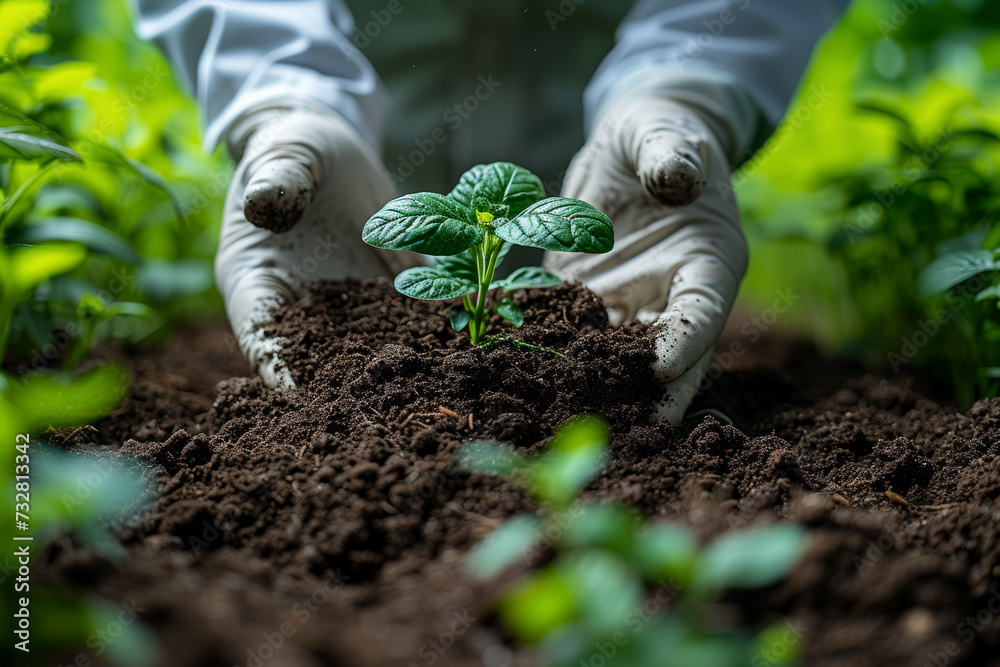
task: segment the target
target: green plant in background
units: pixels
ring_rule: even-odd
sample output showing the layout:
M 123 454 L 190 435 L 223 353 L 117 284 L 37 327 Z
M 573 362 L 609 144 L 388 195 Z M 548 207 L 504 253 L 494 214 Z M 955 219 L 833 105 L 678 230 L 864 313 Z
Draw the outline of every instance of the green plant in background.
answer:
M 526 571 L 501 591 L 497 605 L 500 619 L 521 645 L 539 647 L 552 665 L 587 665 L 597 655 L 609 665 L 745 665 L 768 641 L 774 626 L 767 628 L 756 638 L 739 629 L 713 623 L 711 604 L 727 589 L 767 587 L 780 581 L 800 557 L 805 544 L 805 530 L 796 525 L 776 524 L 764 529 L 727 533 L 701 548 L 690 532 L 679 525 L 647 520 L 636 510 L 617 504 L 586 503 L 577 499 L 582 490 L 607 462 L 608 428 L 599 418 L 589 416 L 575 419 L 560 428 L 542 456 L 530 457 L 492 443 L 469 443 L 455 456 L 458 467 L 471 472 L 496 474 L 518 480 L 541 505 L 540 515 L 522 515 L 508 520 L 470 551 L 467 566 L 473 575 L 487 580 L 518 566 L 546 562 L 542 567 Z M 793 663 L 796 651 L 791 646 L 778 664 Z
M 464 309 L 448 314 L 455 330 L 469 326 L 472 344 L 482 344 L 487 322 L 486 294 L 495 289 L 507 292 L 518 289 L 560 284 L 560 278 L 539 267 L 519 268 L 506 279 L 494 281 L 494 273 L 512 244 L 557 251 L 596 253 L 610 252 L 614 242 L 614 231 L 610 219 L 594 207 L 580 200 L 556 197 L 546 198 L 542 182 L 531 172 L 508 162 L 477 165 L 464 173 L 450 194 L 422 193 L 406 195 L 389 202 L 364 225 L 363 240 L 372 246 L 394 250 L 406 250 L 437 256 L 430 267 L 411 268 L 400 273 L 394 281 L 397 291 L 417 299 L 441 300 L 462 297 Z M 509 297 L 496 300 L 492 310 L 516 327 L 523 323 L 523 314 Z
M 980 372 L 984 365 L 1000 363 L 1000 357 L 988 349 L 981 337 L 985 309 L 977 307 L 972 298 L 927 301 L 929 297 L 955 286 L 956 282 L 942 289 L 922 287 L 922 276 L 948 269 L 947 265 L 931 261 L 942 254 L 956 259 L 982 246 L 986 238 L 989 220 L 996 220 L 1000 199 L 989 168 L 978 160 L 984 144 L 1000 142 L 993 132 L 948 115 L 934 131 L 920 134 L 904 110 L 883 105 L 861 104 L 862 111 L 879 114 L 895 128 L 897 147 L 894 163 L 879 174 L 863 171 L 839 179 L 847 213 L 844 226 L 831 235 L 828 245 L 830 256 L 841 263 L 854 308 L 865 336 L 856 338 L 850 351 L 857 355 L 881 358 L 894 370 L 918 366 L 951 380 L 960 403 L 967 408 L 976 397 L 997 395 Z
M 963 407 L 977 397 L 996 393 L 995 383 L 984 381 L 978 369 L 996 366 L 990 309 L 971 298 L 952 298 L 924 296 L 918 288 L 918 275 L 942 252 L 996 247 L 983 240 L 1000 213 L 1000 188 L 995 177 L 1000 163 L 1000 68 L 1000 17 L 987 2 L 950 0 L 923 4 L 903 16 L 894 0 L 857 0 L 817 53 L 786 118 L 769 142 L 734 177 L 753 259 L 741 291 L 743 307 L 753 313 L 769 307 L 778 291 L 791 289 L 799 298 L 795 308 L 781 316 L 780 326 L 811 334 L 822 347 L 881 366 L 950 380 Z M 944 307 L 947 321 L 939 320 Z
M 963 405 L 968 405 L 979 396 L 997 396 L 1000 391 L 1000 319 L 997 315 L 1000 299 L 1000 226 L 996 226 L 989 234 L 985 228 L 976 229 L 958 238 L 939 244 L 936 259 L 923 269 L 918 278 L 918 293 L 928 301 L 934 324 L 939 327 L 952 326 L 944 338 L 957 346 L 948 359 L 954 386 Z
M 209 157 L 201 149 L 195 104 L 180 90 L 156 48 L 133 37 L 124 0 L 52 4 L 46 0 L 23 0 L 0 3 L 0 228 L 3 302 L 0 307 L 0 356 L 17 372 L 59 365 L 71 370 L 90 346 L 109 336 L 129 343 L 167 334 L 182 319 L 222 312 L 212 288 L 211 263 L 217 236 L 218 215 L 231 169 L 221 152 Z M 21 249 L 77 246 L 78 261 L 30 286 L 11 275 Z M 93 311 L 94 298 L 103 306 L 95 323 L 79 317 Z
M 134 40 L 120 0 L 72 4 L 23 0 L 0 3 L 0 432 L 3 495 L 13 500 L 18 493 L 30 494 L 21 508 L 34 557 L 54 535 L 67 534 L 108 558 L 119 559 L 125 553 L 106 528 L 115 522 L 134 519 L 152 492 L 138 470 L 113 457 L 61 452 L 45 443 L 45 433 L 95 422 L 119 405 L 128 390 L 128 375 L 120 367 L 104 364 L 79 373 L 78 366 L 89 349 L 104 336 L 132 342 L 176 321 L 174 310 L 213 311 L 217 306 L 202 296 L 210 289 L 210 263 L 222 190 L 205 191 L 215 169 L 223 182 L 229 169 L 220 160 L 201 155 L 192 103 L 176 89 L 154 48 Z M 40 659 L 75 649 L 120 618 L 121 608 L 72 590 L 58 590 L 31 580 L 32 655 Z M 106 649 L 105 656 L 122 665 L 151 664 L 156 645 L 138 622 Z M 18 607 L 19 594 L 8 579 L 0 599 L 8 619 Z M 0 525 L 0 540 L 14 544 L 12 531 L 22 530 L 12 520 Z M 165 170 L 182 191 L 169 190 L 155 168 Z M 1 652 L 11 664 L 20 655 L 8 641 Z

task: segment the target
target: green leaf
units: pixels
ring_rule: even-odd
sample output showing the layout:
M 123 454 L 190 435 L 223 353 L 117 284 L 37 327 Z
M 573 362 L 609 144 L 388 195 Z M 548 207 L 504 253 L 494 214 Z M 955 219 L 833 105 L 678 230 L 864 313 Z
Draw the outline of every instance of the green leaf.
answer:
M 38 454 L 38 484 L 39 496 L 45 499 L 33 508 L 37 513 L 34 518 L 45 524 L 60 523 L 67 527 L 101 519 L 123 519 L 129 516 L 137 501 L 152 494 L 151 483 L 143 481 L 143 467 L 139 462 L 122 457 L 105 457 L 85 450 L 70 453 L 51 447 L 44 447 Z M 88 492 L 86 498 L 64 497 L 67 490 L 72 494 L 81 483 Z M 85 481 L 88 477 L 100 480 L 99 484 L 88 485 Z
M 140 268 L 137 278 L 137 285 L 140 292 L 147 299 L 155 303 L 164 303 L 182 297 L 200 294 L 212 286 L 213 279 L 211 262 L 207 260 L 187 259 L 172 261 L 157 259 L 150 259 Z
M 49 427 L 59 428 L 77 426 L 92 422 L 112 411 L 121 403 L 127 393 L 129 383 L 127 374 L 122 368 L 112 365 L 106 365 L 91 370 L 67 383 L 49 375 L 36 374 L 27 376 L 20 381 L 15 380 L 11 384 L 15 389 L 8 400 L 15 409 L 22 413 L 26 429 L 33 432 L 42 431 Z
M 81 296 L 76 308 L 76 317 L 78 322 L 91 321 L 99 317 L 105 311 L 105 307 L 103 301 L 92 293 L 88 293 Z
M 582 549 L 572 551 L 558 558 L 554 565 L 576 600 L 580 620 L 586 627 L 590 636 L 608 636 L 616 631 L 622 630 L 630 614 L 641 608 L 644 597 L 644 590 L 641 578 L 620 556 L 600 549 Z
M 511 273 L 507 278 L 496 281 L 491 285 L 491 289 L 499 287 L 506 291 L 513 291 L 518 289 L 535 288 L 559 285 L 563 282 L 558 276 L 541 267 L 522 267 Z
M 935 247 L 935 255 L 940 256 L 959 251 L 973 251 L 982 248 L 986 240 L 989 233 L 989 226 L 984 223 L 954 238 L 948 239 L 939 243 Z
M 486 232 L 476 222 L 471 211 L 462 207 L 447 197 L 433 193 L 418 193 L 398 198 L 388 203 L 367 221 L 362 232 L 362 239 L 371 246 L 395 250 L 407 250 L 432 255 L 453 255 L 468 249 L 482 242 Z
M 760 655 L 751 654 L 750 637 L 742 634 L 695 634 L 687 624 L 671 615 L 661 615 L 654 618 L 635 635 L 636 641 L 644 650 L 644 655 L 654 660 L 660 656 L 670 655 L 670 665 L 683 666 L 744 667 L 748 665 L 765 664 L 771 667 L 780 667 L 780 660 L 771 660 L 773 653 L 768 655 L 768 661 Z M 648 664 L 648 660 L 639 660 L 636 664 Z
M 27 222 L 14 227 L 8 231 L 8 243 L 33 245 L 50 241 L 64 241 L 79 242 L 92 251 L 136 265 L 142 265 L 143 259 L 129 243 L 113 232 L 91 221 L 69 217 L 53 217 Z
M 185 221 L 185 211 L 180 201 L 162 176 L 146 165 L 130 157 L 120 150 L 103 143 L 91 142 L 88 159 L 100 162 L 122 170 L 134 176 L 165 193 L 169 199 L 177 217 L 181 221 Z
M 610 219 L 591 205 L 576 199 L 553 197 L 541 201 L 529 207 L 514 219 L 499 219 L 494 222 L 495 233 L 500 237 L 514 244 L 556 251 L 573 252 L 602 253 L 610 251 L 614 244 L 614 229 Z
M 798 525 L 779 523 L 764 529 L 726 533 L 709 545 L 696 563 L 691 585 L 702 590 L 722 590 L 728 588 L 757 588 L 769 586 L 783 579 L 801 556 L 806 542 L 806 530 Z
M 636 534 L 634 527 L 641 516 L 635 508 L 617 504 L 587 504 L 580 508 L 577 516 L 572 516 L 558 540 L 561 548 L 579 549 L 601 548 L 624 555 L 632 550 Z
M 918 276 L 918 288 L 920 295 L 926 297 L 943 293 L 952 287 L 984 271 L 991 271 L 1000 269 L 1000 263 L 994 260 L 992 251 L 981 249 L 954 252 L 940 257 L 931 262 Z
M 758 634 L 754 641 L 752 651 L 755 656 L 767 654 L 774 659 L 767 662 L 769 667 L 789 667 L 800 664 L 799 657 L 802 647 L 802 643 L 799 636 L 789 633 L 790 625 L 787 620 L 781 619 L 773 623 Z M 778 655 L 778 648 L 784 649 Z
M 646 577 L 651 580 L 662 580 L 672 581 L 680 586 L 686 586 L 697 558 L 697 544 L 690 532 L 681 526 L 659 522 L 651 522 L 638 533 L 633 552 L 633 560 Z
M 472 317 L 467 310 L 462 309 L 460 310 L 453 310 L 448 312 L 448 320 L 451 324 L 451 328 L 456 331 L 460 331 L 468 325 Z
M 78 153 L 72 149 L 66 139 L 50 129 L 31 119 L 23 114 L 0 103 L 0 159 L 20 159 L 37 160 L 51 157 L 62 161 L 77 162 L 83 161 Z
M 454 277 L 444 271 L 428 267 L 417 267 L 405 270 L 396 276 L 394 283 L 396 290 L 403 294 L 414 298 L 428 300 L 439 300 L 460 297 L 476 292 L 477 284 L 471 281 Z
M 118 316 L 151 317 L 154 313 L 153 309 L 146 304 L 135 302 L 114 302 L 106 306 L 100 317 L 102 321 Z
M 516 585 L 503 596 L 499 604 L 499 614 L 504 623 L 521 643 L 532 644 L 539 642 L 552 632 L 573 621 L 578 616 L 577 603 L 568 582 L 559 574 L 552 570 L 546 569 L 525 581 Z
M 478 282 L 478 276 L 474 257 L 471 250 L 466 250 L 454 255 L 433 257 L 431 261 L 431 267 L 448 273 L 455 277 L 473 282 Z
M 542 522 L 538 517 L 527 515 L 520 515 L 506 521 L 473 547 L 467 556 L 466 569 L 477 579 L 491 579 L 510 567 L 525 555 L 542 535 Z
M 494 307 L 495 312 L 511 324 L 516 328 L 522 326 L 524 319 L 523 312 L 508 296 L 497 303 Z
M 546 454 L 531 475 L 529 487 L 533 493 L 541 502 L 559 507 L 565 507 L 572 503 L 583 488 L 605 465 L 607 460 L 607 444 L 610 439 L 610 433 L 604 421 L 598 417 L 589 415 L 572 419 L 558 430 Z
M 985 288 L 975 295 L 975 301 L 978 302 L 990 299 L 996 299 L 1000 298 L 1000 286 L 996 285 Z
M 448 318 L 452 328 L 456 331 L 460 331 L 466 327 L 471 319 L 471 315 L 464 309 L 450 311 L 448 314 Z
M 86 250 L 82 245 L 71 243 L 30 246 L 21 246 L 10 249 L 9 256 L 14 290 L 17 298 L 27 293 L 50 278 L 67 272 L 77 267 L 86 258 Z
M 1000 136 L 994 132 L 985 128 L 967 128 L 969 129 L 951 130 L 948 133 L 954 137 L 969 138 L 982 142 L 989 142 L 996 143 L 1000 142 Z
M 470 209 L 474 208 L 473 203 L 477 198 L 481 197 L 491 204 L 508 206 L 507 216 L 511 218 L 545 197 L 545 191 L 540 179 L 528 170 L 508 162 L 495 162 L 488 164 L 479 164 L 466 171 L 460 178 L 458 183 L 448 196 L 455 201 Z
M 457 469 L 467 472 L 508 477 L 512 476 L 525 465 L 525 457 L 495 442 L 479 441 L 463 444 L 454 457 L 454 463 Z
M 876 114 L 893 121 L 899 125 L 903 129 L 909 130 L 911 124 L 907 118 L 899 112 L 877 102 L 871 101 L 857 103 L 855 106 L 857 110 Z

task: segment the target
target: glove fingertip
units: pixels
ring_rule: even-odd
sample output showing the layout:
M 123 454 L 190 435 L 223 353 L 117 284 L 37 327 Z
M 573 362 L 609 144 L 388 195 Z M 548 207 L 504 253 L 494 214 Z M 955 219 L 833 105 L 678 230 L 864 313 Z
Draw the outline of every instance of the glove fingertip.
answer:
M 664 385 L 664 395 L 657 404 L 650 418 L 651 423 L 660 423 L 665 422 L 676 424 L 683 420 L 685 414 L 692 401 L 699 394 L 711 360 L 712 354 L 710 350 L 702 356 L 693 366 L 679 377 Z
M 673 207 L 687 206 L 692 203 L 700 196 L 702 189 L 702 179 L 700 171 L 692 161 L 677 153 L 660 154 L 647 157 L 648 151 L 640 158 L 638 175 L 647 193 L 662 204 Z
M 663 423 L 676 424 L 680 423 L 683 419 L 687 406 L 677 401 L 667 392 L 663 398 L 656 405 L 650 419 L 651 424 Z
M 257 369 L 258 373 L 265 384 L 270 388 L 281 393 L 295 389 L 296 385 L 288 369 L 280 359 L 275 354 L 259 365 Z
M 289 158 L 282 158 L 269 161 L 256 171 L 246 186 L 243 199 L 245 217 L 253 225 L 278 233 L 284 233 L 293 228 L 302 218 L 312 200 L 314 189 L 312 175 L 306 167 L 297 161 Z

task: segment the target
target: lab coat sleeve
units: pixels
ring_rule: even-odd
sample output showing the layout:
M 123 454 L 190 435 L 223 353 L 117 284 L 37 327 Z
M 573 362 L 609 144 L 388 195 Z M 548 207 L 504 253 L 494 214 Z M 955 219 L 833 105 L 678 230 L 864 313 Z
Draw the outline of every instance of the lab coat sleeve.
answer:
M 326 107 L 345 116 L 373 146 L 379 147 L 386 102 L 383 87 L 371 65 L 350 39 L 355 29 L 352 16 L 341 0 L 132 0 L 135 28 L 140 37 L 155 41 L 173 64 L 178 75 L 196 99 L 203 115 L 206 147 L 213 148 L 235 120 L 251 109 L 294 104 L 298 101 Z
M 591 129 L 609 103 L 634 90 L 665 90 L 671 96 L 707 109 L 721 128 L 723 143 L 733 165 L 743 161 L 766 137 L 783 116 L 816 43 L 849 4 L 847 0 L 640 0 L 621 24 L 616 35 L 616 45 L 602 63 L 585 91 L 584 104 L 587 127 Z

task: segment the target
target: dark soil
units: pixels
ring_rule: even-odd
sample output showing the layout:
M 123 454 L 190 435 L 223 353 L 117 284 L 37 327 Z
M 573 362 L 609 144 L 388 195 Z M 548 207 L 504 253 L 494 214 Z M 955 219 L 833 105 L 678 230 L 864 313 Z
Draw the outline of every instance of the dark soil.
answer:
M 119 412 L 92 428 L 58 435 L 63 445 L 109 444 L 155 465 L 162 496 L 148 521 L 122 534 L 132 558 L 121 566 L 88 555 L 64 540 L 46 551 L 45 577 L 82 586 L 116 603 L 135 598 L 164 647 L 164 665 L 254 665 L 272 658 L 277 665 L 388 664 L 511 664 L 514 658 L 489 610 L 490 588 L 467 581 L 460 568 L 462 553 L 506 517 L 534 507 L 517 486 L 495 478 L 457 472 L 451 458 L 459 444 L 474 439 L 501 440 L 528 451 L 539 450 L 559 425 L 575 414 L 597 411 L 612 425 L 614 462 L 586 491 L 587 497 L 628 502 L 652 514 L 686 522 L 706 538 L 727 529 L 788 518 L 812 528 L 808 552 L 786 582 L 770 590 L 732 597 L 729 614 L 753 628 L 786 616 L 799 630 L 804 665 L 999 664 L 1000 548 L 996 527 L 1000 514 L 1000 400 L 981 401 L 965 415 L 921 396 L 908 378 L 882 379 L 820 357 L 810 349 L 761 340 L 728 371 L 716 376 L 693 408 L 719 408 L 734 420 L 736 428 L 707 417 L 678 426 L 648 423 L 658 392 L 649 370 L 653 350 L 641 325 L 610 331 L 600 300 L 582 288 L 565 286 L 516 294 L 527 323 L 513 336 L 546 349 L 527 349 L 506 341 L 474 350 L 447 326 L 445 305 L 401 298 L 384 279 L 355 283 L 318 285 L 306 300 L 277 314 L 270 333 L 287 338 L 285 361 L 300 389 L 279 396 L 248 375 L 229 336 L 216 328 L 184 332 L 165 349 L 133 355 L 134 395 Z

